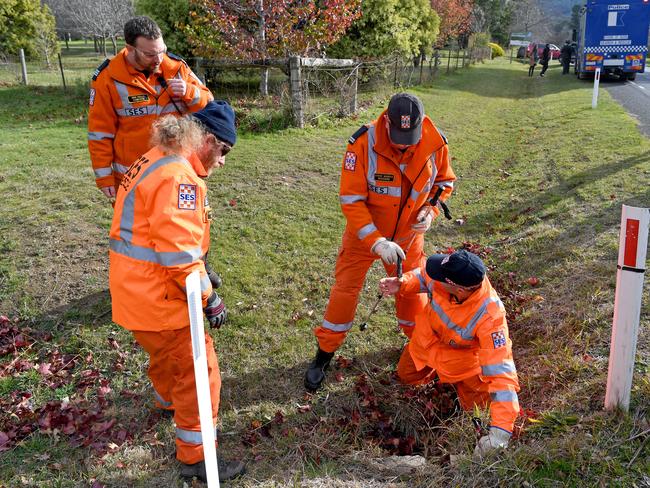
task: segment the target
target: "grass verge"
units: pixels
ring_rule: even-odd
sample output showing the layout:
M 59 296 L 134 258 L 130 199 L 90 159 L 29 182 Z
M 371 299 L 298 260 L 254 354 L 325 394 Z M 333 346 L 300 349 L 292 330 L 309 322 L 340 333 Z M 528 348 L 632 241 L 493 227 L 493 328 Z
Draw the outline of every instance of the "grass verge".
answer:
M 459 182 L 451 203 L 455 221 L 437 220 L 427 239 L 427 252 L 463 245 L 483 254 L 507 308 L 522 391 L 518 438 L 505 454 L 479 462 L 470 457 L 476 437 L 468 415 L 456 412 L 448 390 L 405 389 L 395 384 L 391 373 L 405 339 L 395 332 L 390 307 L 385 303 L 366 333 L 351 332 L 324 391 L 312 397 L 304 395 L 301 376 L 316 347 L 310 330 L 320 321 L 332 280 L 332 271 L 344 222 L 337 204 L 338 168 L 347 137 L 358 127 L 359 121 L 343 121 L 334 126 L 260 134 L 244 133 L 226 166 L 208 186 L 215 213 L 211 262 L 224 278 L 223 296 L 230 309 L 230 323 L 214 335 L 222 367 L 222 450 L 248 460 L 250 473 L 232 486 L 491 486 L 496 484 L 520 486 L 642 486 L 650 481 L 648 406 L 650 402 L 649 307 L 643 306 L 630 415 L 602 412 L 610 336 L 621 203 L 646 207 L 650 198 L 650 143 L 638 133 L 631 118 L 603 92 L 597 111 L 590 108 L 591 88 L 551 67 L 546 78 L 527 78 L 526 67 L 498 59 L 436 81 L 435 85 L 415 89 L 433 119 L 448 137 Z M 11 320 L 2 324 L 0 366 L 0 431 L 13 433 L 9 449 L 0 454 L 0 486 L 182 486 L 173 455 L 173 425 L 152 409 L 144 355 L 127 334 L 108 320 L 106 237 L 112 211 L 93 185 L 85 144 L 85 94 L 42 88 L 1 88 L 0 93 L 0 191 L 4 197 L 0 223 L 0 310 Z M 385 468 L 378 461 L 390 453 L 427 455 L 427 466 L 404 474 Z M 358 314 L 365 315 L 380 273 L 372 269 Z M 375 117 L 383 107 L 377 103 L 360 116 L 365 121 Z

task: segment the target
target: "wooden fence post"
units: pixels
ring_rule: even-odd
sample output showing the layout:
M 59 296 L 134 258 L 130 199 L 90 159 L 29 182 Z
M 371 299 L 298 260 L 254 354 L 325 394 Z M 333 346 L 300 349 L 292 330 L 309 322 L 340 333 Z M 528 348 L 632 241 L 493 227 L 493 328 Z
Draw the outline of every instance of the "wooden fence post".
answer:
M 22 77 L 23 83 L 24 85 L 28 85 L 27 71 L 25 57 L 24 50 L 21 48 L 19 51 L 21 66 Z
M 394 88 L 397 88 L 397 81 L 398 63 L 398 56 L 396 53 L 395 57 L 394 76 Z
M 352 94 L 350 102 L 350 114 L 356 114 L 358 107 L 358 81 L 360 65 L 359 63 L 354 70 L 354 75 L 352 85 Z
M 57 53 L 62 79 L 64 92 L 67 90 L 65 78 L 64 71 L 62 63 L 62 59 L 60 53 Z
M 294 123 L 300 128 L 304 128 L 304 107 L 302 90 L 301 61 L 300 57 L 294 56 L 289 58 L 290 72 L 290 86 L 292 102 L 292 108 Z
M 449 74 L 450 70 L 450 66 L 451 52 L 451 46 L 448 50 L 448 60 L 447 69 L 446 73 Z

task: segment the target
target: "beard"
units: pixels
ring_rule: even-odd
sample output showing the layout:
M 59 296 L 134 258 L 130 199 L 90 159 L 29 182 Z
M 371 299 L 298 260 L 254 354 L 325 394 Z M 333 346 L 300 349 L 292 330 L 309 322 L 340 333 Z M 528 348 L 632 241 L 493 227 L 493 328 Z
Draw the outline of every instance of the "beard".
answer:
M 148 71 L 152 73 L 156 72 L 160 66 L 161 62 L 157 58 L 153 60 L 146 58 L 138 53 L 138 51 L 134 51 L 136 63 L 142 68 L 142 71 Z

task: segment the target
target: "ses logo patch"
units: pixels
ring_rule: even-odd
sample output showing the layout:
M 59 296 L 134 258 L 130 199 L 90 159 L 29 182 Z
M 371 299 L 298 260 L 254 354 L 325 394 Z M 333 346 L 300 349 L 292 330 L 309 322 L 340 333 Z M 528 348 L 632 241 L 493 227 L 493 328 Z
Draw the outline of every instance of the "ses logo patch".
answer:
M 178 208 L 186 210 L 196 210 L 196 185 L 186 184 L 179 184 L 178 203 Z
M 506 346 L 506 340 L 505 333 L 502 329 L 498 331 L 491 334 L 493 342 L 494 349 L 498 349 L 498 348 Z
M 344 162 L 344 169 L 348 171 L 355 171 L 357 157 L 355 153 L 350 151 L 347 151 L 345 155 Z

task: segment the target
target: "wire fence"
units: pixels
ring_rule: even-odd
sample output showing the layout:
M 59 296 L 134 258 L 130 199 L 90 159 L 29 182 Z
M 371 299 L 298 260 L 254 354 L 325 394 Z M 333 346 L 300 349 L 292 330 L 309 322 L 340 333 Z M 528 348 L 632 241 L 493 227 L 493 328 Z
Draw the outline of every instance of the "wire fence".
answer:
M 485 48 L 436 50 L 431 56 L 414 59 L 395 55 L 380 59 L 359 61 L 312 58 L 292 58 L 302 60 L 292 71 L 290 58 L 253 63 L 229 60 L 188 59 L 188 63 L 213 92 L 216 98 L 231 100 L 238 108 L 238 116 L 249 117 L 253 125 L 263 123 L 270 127 L 276 122 L 281 125 L 287 120 L 300 127 L 336 117 L 349 115 L 394 91 L 403 90 L 413 86 L 430 84 L 437 78 L 491 58 L 491 49 Z M 20 57 L 0 54 L 0 86 L 16 86 L 22 84 L 34 86 L 60 87 L 64 89 L 88 87 L 92 73 L 104 58 L 90 46 L 81 44 L 70 49 L 62 48 L 62 54 L 47 61 L 32 61 L 22 64 Z M 266 86 L 266 95 L 260 96 L 262 84 Z

